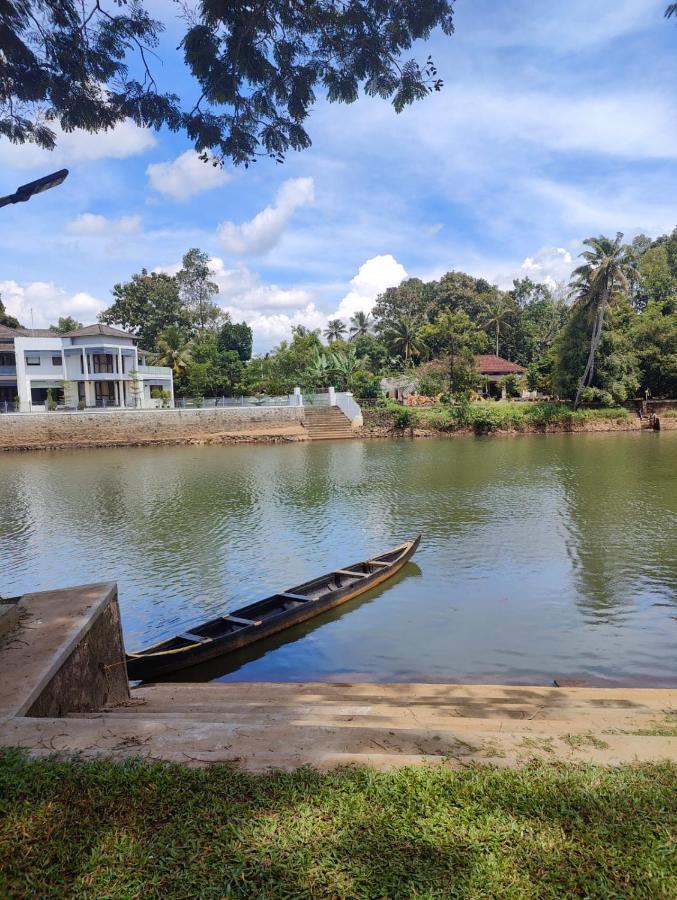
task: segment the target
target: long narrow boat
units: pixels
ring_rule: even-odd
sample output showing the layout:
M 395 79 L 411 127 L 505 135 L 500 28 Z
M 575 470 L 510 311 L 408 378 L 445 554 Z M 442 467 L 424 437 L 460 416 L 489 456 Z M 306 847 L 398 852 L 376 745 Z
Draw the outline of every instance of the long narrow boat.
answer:
M 127 655 L 128 674 L 131 679 L 151 680 L 223 655 L 310 619 L 359 596 L 390 578 L 404 566 L 414 554 L 420 542 L 420 535 L 389 551 L 278 593 L 197 626 L 138 652 Z

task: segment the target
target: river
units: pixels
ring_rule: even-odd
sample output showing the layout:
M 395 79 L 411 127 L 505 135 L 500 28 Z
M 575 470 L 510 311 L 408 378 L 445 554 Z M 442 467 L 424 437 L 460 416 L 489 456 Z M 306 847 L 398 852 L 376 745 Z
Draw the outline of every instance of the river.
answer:
M 384 550 L 420 532 L 423 540 L 415 558 L 395 580 L 335 611 L 219 663 L 186 673 L 182 678 L 238 680 L 488 681 L 497 682 L 677 686 L 677 432 L 338 442 L 197 447 L 132 448 L 0 454 L 0 594 L 8 595 L 103 580 L 118 581 L 126 646 L 133 650 L 203 619 Z

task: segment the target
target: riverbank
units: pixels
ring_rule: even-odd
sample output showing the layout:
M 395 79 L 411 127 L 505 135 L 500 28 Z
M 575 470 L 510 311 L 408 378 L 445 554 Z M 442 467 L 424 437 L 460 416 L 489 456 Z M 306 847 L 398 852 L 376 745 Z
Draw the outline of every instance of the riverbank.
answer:
M 634 412 L 621 407 L 573 410 L 561 404 L 545 403 L 485 403 L 474 403 L 464 407 L 413 408 L 390 404 L 363 409 L 364 424 L 357 434 L 362 437 L 435 437 L 444 436 L 541 434 L 640 431 L 648 426 L 647 418 L 642 419 Z M 671 431 L 677 429 L 677 417 L 669 415 L 661 418 L 661 427 Z
M 87 413 L 8 414 L 0 416 L 0 451 L 14 451 L 159 446 L 226 445 L 245 443 L 276 443 L 305 442 L 313 438 L 303 407 L 234 408 L 212 409 L 129 411 L 102 411 Z M 535 403 L 479 403 L 463 407 L 410 408 L 391 403 L 381 406 L 364 406 L 362 425 L 343 437 L 363 439 L 376 438 L 530 434 L 614 431 L 638 431 L 647 427 L 647 419 L 623 408 L 572 410 L 561 404 Z M 677 415 L 672 411 L 661 416 L 661 427 L 666 430 L 677 430 Z

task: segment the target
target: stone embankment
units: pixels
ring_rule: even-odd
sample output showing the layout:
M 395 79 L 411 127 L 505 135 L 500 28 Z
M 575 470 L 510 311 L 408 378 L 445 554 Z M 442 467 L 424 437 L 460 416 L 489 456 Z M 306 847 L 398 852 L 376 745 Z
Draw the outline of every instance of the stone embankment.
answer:
M 58 449 L 100 447 L 253 442 L 277 442 L 307 440 L 303 407 L 273 407 L 172 410 L 136 410 L 19 414 L 0 415 L 0 450 Z

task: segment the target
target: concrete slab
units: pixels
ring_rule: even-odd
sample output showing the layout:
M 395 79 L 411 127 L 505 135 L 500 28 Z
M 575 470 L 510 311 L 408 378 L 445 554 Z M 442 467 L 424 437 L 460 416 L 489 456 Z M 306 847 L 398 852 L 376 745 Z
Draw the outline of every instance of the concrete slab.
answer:
M 91 714 L 58 719 L 14 718 L 7 725 L 0 742 L 26 747 L 37 755 L 55 752 L 86 756 L 141 757 L 199 765 L 230 762 L 252 772 L 273 768 L 290 769 L 309 764 L 324 769 L 350 764 L 387 768 L 437 764 L 456 767 L 474 762 L 517 767 L 534 758 L 615 765 L 630 762 L 677 758 L 677 733 L 674 729 L 677 691 L 644 689 L 538 688 L 487 685 L 214 683 L 208 684 L 155 684 L 134 689 L 129 704 Z
M 23 611 L 19 625 L 6 639 L 0 648 L 0 719 L 27 713 L 39 699 L 49 685 L 111 604 L 116 604 L 117 591 L 115 583 L 108 582 L 24 595 L 21 603 Z

